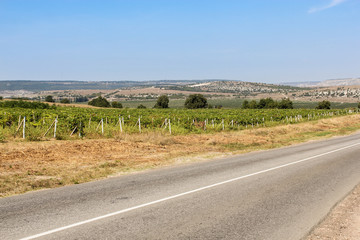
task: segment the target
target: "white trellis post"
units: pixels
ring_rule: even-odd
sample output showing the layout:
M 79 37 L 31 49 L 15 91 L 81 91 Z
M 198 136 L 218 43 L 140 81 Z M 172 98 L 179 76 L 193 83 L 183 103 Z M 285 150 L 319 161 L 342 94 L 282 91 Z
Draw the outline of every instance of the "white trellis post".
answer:
M 26 121 L 26 117 L 24 117 L 23 122 L 23 139 L 25 139 L 25 133 Z
M 54 138 L 56 138 L 57 125 L 58 121 L 57 119 L 59 118 L 57 116 L 55 120 L 54 133 Z
M 21 122 L 21 115 L 19 115 L 18 126 L 20 126 Z
M 169 127 L 169 131 L 171 136 L 171 126 L 170 117 L 168 121 Z
M 138 120 L 139 126 L 139 131 L 141 134 L 141 127 L 140 116 Z
M 122 121 L 120 116 L 119 118 L 119 122 L 120 128 L 120 132 L 122 132 Z
M 70 136 L 72 136 L 77 128 L 77 126 L 75 126 L 75 127 L 71 133 Z
M 54 124 L 55 123 L 55 119 L 52 123 L 43 136 L 44 138 L 46 135 L 50 130 Z
M 82 123 L 80 120 L 79 134 L 79 137 L 81 137 L 81 133 Z
M 101 121 L 102 133 L 103 136 L 104 132 L 104 122 L 102 117 Z
M 224 130 L 224 119 L 222 119 L 222 130 Z

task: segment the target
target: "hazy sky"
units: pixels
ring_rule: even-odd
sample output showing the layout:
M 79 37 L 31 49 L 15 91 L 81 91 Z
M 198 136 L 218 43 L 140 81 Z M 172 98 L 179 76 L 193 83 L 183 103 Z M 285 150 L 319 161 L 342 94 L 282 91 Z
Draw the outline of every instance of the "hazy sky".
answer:
M 107 0 L 0 0 L 0 80 L 14 79 L 99 80 L 145 80 L 168 79 L 229 79 L 272 83 L 292 81 L 309 81 L 348 77 L 360 77 L 360 0 L 119 0 L 115 1 Z

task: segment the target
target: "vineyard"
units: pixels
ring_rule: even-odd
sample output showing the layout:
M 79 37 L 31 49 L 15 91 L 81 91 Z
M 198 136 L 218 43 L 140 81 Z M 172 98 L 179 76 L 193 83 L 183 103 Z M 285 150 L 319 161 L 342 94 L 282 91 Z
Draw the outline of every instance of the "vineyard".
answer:
M 249 128 L 255 128 L 272 126 L 284 124 L 294 124 L 300 122 L 309 121 L 349 114 L 353 114 L 359 112 L 347 109 L 333 110 L 293 109 L 286 110 L 274 109 L 259 110 L 247 109 L 203 109 L 197 110 L 175 109 L 101 109 L 66 107 L 59 107 L 48 109 L 8 108 L 2 107 L 0 110 L 0 140 L 19 138 L 23 138 L 30 141 L 36 141 L 54 138 L 59 140 L 63 139 L 86 138 L 110 138 L 126 133 L 145 133 L 151 131 L 157 131 L 167 134 L 171 134 L 175 135 L 193 133 L 209 133 L 213 132 L 241 130 Z

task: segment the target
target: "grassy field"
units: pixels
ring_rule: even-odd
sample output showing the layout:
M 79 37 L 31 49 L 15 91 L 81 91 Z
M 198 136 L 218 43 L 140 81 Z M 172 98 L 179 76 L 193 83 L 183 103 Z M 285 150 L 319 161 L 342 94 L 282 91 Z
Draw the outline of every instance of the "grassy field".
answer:
M 214 157 L 225 156 L 229 154 L 276 148 L 316 139 L 322 139 L 334 136 L 352 133 L 360 129 L 360 114 L 336 117 L 314 121 L 270 127 L 249 129 L 240 131 L 222 132 L 207 134 L 195 134 L 172 136 L 155 132 L 149 132 L 145 134 L 123 134 L 111 139 L 93 139 L 89 140 L 57 141 L 52 140 L 36 142 L 22 141 L 10 141 L 0 144 L 0 197 L 8 196 L 38 189 L 52 188 L 72 184 L 76 184 L 106 177 L 170 165 L 179 164 L 191 161 L 199 161 Z

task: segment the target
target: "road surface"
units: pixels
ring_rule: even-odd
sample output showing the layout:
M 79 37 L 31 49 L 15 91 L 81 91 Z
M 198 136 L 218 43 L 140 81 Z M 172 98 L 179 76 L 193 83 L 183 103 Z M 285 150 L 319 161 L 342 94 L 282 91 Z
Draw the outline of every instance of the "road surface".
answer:
M 360 134 L 350 136 L 335 138 L 323 141 L 316 141 L 279 149 L 234 156 L 226 158 L 154 170 L 56 189 L 33 192 L 17 196 L 0 199 L 0 239 L 176 239 L 301 239 L 330 211 L 332 207 L 356 186 L 360 181 Z

